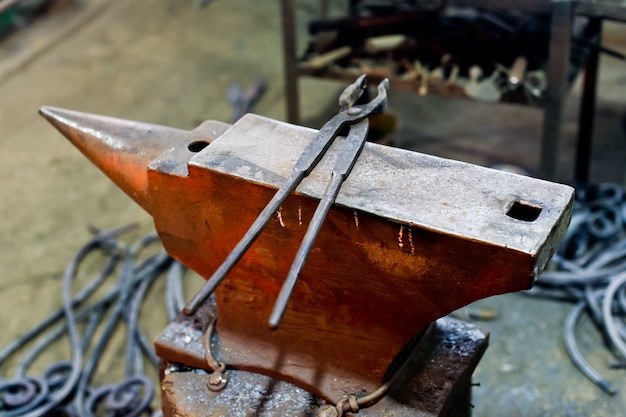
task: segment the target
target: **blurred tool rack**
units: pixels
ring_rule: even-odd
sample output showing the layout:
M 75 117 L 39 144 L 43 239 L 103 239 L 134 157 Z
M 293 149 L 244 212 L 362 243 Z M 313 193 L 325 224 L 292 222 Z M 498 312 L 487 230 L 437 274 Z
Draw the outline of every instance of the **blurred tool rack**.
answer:
M 403 23 L 415 26 L 432 21 L 432 17 L 445 10 L 503 11 L 521 16 L 528 15 L 546 22 L 544 42 L 537 47 L 545 49 L 544 63 L 533 57 L 523 60 L 521 71 L 524 76 L 534 73 L 537 77 L 533 92 L 525 85 L 510 85 L 507 92 L 490 101 L 530 105 L 542 108 L 544 115 L 538 173 L 542 178 L 555 179 L 558 162 L 564 104 L 569 88 L 581 70 L 585 71 L 573 181 L 580 183 L 588 183 L 599 53 L 618 54 L 599 45 L 603 19 L 626 22 L 626 2 L 621 0 L 574 1 L 562 0 L 424 0 L 404 3 L 420 4 L 424 7 L 416 13 L 395 14 L 395 19 L 405 19 Z M 424 72 L 419 61 L 396 58 L 392 45 L 399 45 L 412 37 L 394 36 L 393 30 L 384 18 L 378 20 L 388 25 L 386 35 L 378 38 L 383 42 L 382 50 L 377 50 L 377 44 L 366 45 L 366 39 L 353 37 L 362 43 L 356 48 L 339 40 L 322 50 L 312 41 L 304 55 L 297 55 L 295 0 L 281 0 L 282 9 L 287 118 L 289 122 L 297 124 L 300 116 L 298 82 L 300 76 L 330 79 L 352 82 L 359 74 L 366 73 L 373 84 L 386 77 L 390 78 L 392 89 L 412 91 L 422 95 L 428 94 L 452 97 L 469 98 L 467 85 L 476 81 L 466 67 L 460 70 L 465 78 L 463 82 L 456 82 L 459 68 L 448 67 L 445 76 L 441 77 L 441 67 L 438 76 L 430 76 L 428 66 Z M 508 83 L 515 79 L 513 73 L 516 61 L 509 57 L 497 64 L 489 72 L 508 75 Z M 343 22 L 354 25 L 345 30 L 352 31 L 361 29 L 360 17 L 352 17 L 364 0 L 350 0 L 348 17 Z M 328 15 L 328 0 L 321 0 L 316 30 L 311 22 L 309 31 L 322 31 Z M 381 69 L 360 54 L 364 50 L 373 51 L 384 58 L 387 53 L 388 66 Z M 430 18 L 409 22 L 411 15 L 418 19 L 420 12 L 431 13 Z M 342 24 L 341 19 L 329 19 L 330 24 Z M 495 25 L 505 26 L 507 21 L 498 21 L 496 16 Z M 529 39 L 526 44 L 537 43 L 537 39 Z M 394 74 L 394 66 L 401 69 Z M 376 23 L 375 17 L 367 24 Z M 492 77 L 488 72 L 483 78 Z

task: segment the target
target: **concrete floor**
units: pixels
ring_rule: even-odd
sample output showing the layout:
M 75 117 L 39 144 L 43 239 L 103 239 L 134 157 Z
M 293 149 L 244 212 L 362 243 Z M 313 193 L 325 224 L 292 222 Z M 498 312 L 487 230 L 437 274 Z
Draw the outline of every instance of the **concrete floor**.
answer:
M 141 232 L 152 230 L 151 219 L 36 114 L 39 106 L 45 104 L 190 129 L 206 118 L 229 121 L 230 111 L 225 95 L 231 81 L 246 84 L 262 73 L 270 86 L 254 111 L 276 119 L 284 119 L 280 25 L 278 3 L 249 0 L 216 1 L 199 11 L 192 1 L 177 0 L 117 2 L 90 0 L 81 10 L 53 16 L 0 45 L 0 321 L 0 345 L 4 345 L 59 305 L 62 270 L 80 244 L 90 238 L 86 225 L 109 228 L 133 222 L 141 223 Z M 475 375 L 474 415 L 479 416 L 619 416 L 626 406 L 626 393 L 622 390 L 614 397 L 606 396 L 581 376 L 571 365 L 562 345 L 562 324 L 569 306 L 513 294 L 490 299 L 479 303 L 500 313 L 497 319 L 480 325 L 491 332 L 491 345 Z M 485 165 L 511 163 L 534 173 L 538 159 L 541 112 L 513 106 L 487 106 L 461 101 L 394 93 L 390 104 L 403 123 L 396 135 L 396 144 L 416 150 Z M 603 56 L 591 180 L 624 183 L 626 148 L 622 117 L 626 109 L 626 74 L 623 63 Z M 301 81 L 303 123 L 315 127 L 328 116 L 342 87 L 337 83 L 308 79 Z M 571 177 L 578 104 L 578 86 L 568 100 L 558 179 L 566 183 Z M 615 386 L 622 387 L 626 371 L 609 370 L 603 350 L 593 350 L 593 337 L 588 335 L 584 346 L 592 361 Z M 613 24 L 604 36 L 608 44 L 626 53 L 625 31 Z M 314 1 L 298 1 L 298 19 L 302 26 L 315 12 Z M 153 337 L 166 323 L 153 319 L 148 333 Z M 63 358 L 64 347 L 49 352 L 49 358 Z M 153 313 L 162 318 L 161 304 L 154 304 Z M 102 368 L 113 368 L 116 358 L 109 358 Z

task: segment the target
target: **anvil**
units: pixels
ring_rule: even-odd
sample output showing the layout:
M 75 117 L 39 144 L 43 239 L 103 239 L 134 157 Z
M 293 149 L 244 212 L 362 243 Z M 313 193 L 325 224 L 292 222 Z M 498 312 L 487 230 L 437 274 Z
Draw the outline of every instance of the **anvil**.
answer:
M 380 384 L 396 355 L 425 325 L 478 299 L 530 288 L 553 254 L 567 228 L 572 208 L 573 191 L 571 187 L 397 148 L 367 143 L 328 215 L 294 291 L 280 327 L 272 331 L 266 321 L 310 219 L 325 188 L 342 140 L 338 137 L 318 165 L 282 205 L 268 226 L 216 291 L 217 329 L 223 361 L 237 369 L 254 371 L 289 381 L 323 398 L 334 400 L 342 393 L 368 391 Z M 43 106 L 40 113 L 122 189 L 154 218 L 156 229 L 168 253 L 206 278 L 218 267 L 288 175 L 315 130 L 249 114 L 232 125 L 210 120 L 189 131 Z M 191 357 L 187 365 L 207 368 L 201 357 Z M 157 353 L 164 358 L 177 354 L 157 344 Z

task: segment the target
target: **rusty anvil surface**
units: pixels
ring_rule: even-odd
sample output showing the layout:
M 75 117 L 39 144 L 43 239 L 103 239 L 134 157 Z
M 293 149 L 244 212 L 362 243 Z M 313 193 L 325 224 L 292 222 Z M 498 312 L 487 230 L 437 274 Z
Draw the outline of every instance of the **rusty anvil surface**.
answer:
M 342 140 L 338 138 L 317 166 L 278 211 L 263 233 L 216 291 L 218 313 L 217 332 L 222 348 L 222 360 L 237 369 L 257 372 L 291 382 L 325 399 L 335 400 L 345 393 L 370 391 L 380 384 L 391 362 L 406 343 L 427 324 L 478 299 L 530 288 L 556 249 L 568 225 L 574 191 L 570 187 L 405 150 L 367 143 L 327 218 L 294 291 L 280 327 L 273 332 L 266 321 L 312 215 L 325 188 Z M 190 131 L 46 107 L 40 112 L 114 182 L 153 216 L 157 232 L 169 253 L 207 279 L 220 264 L 283 182 L 315 131 L 250 114 L 230 126 L 210 120 Z M 157 343 L 158 355 L 173 362 L 181 352 L 168 350 Z M 186 365 L 207 368 L 199 361 Z

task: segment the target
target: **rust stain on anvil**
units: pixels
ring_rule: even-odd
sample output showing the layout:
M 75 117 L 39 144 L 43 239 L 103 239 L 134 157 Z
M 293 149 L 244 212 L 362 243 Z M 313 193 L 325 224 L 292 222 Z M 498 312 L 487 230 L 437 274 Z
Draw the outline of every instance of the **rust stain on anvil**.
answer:
M 341 142 L 340 138 L 282 207 L 277 215 L 216 292 L 219 319 L 217 329 L 225 361 L 233 366 L 277 376 L 307 388 L 316 387 L 319 396 L 335 398 L 331 379 L 344 374 L 343 380 L 352 382 L 348 389 L 378 385 L 393 358 L 412 337 L 428 323 L 474 301 L 488 296 L 528 289 L 554 252 L 568 226 L 574 190 L 570 187 L 395 148 L 368 143 L 331 209 L 293 294 L 280 328 L 274 332 L 265 324 L 316 205 L 327 184 Z M 40 113 L 152 216 L 166 251 L 206 278 L 219 266 L 284 180 L 315 131 L 249 114 L 230 127 L 210 120 L 191 132 L 181 130 L 46 107 Z

